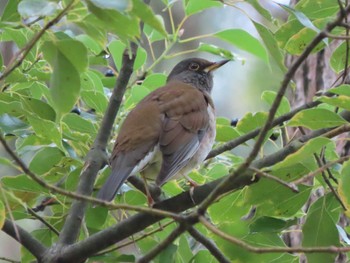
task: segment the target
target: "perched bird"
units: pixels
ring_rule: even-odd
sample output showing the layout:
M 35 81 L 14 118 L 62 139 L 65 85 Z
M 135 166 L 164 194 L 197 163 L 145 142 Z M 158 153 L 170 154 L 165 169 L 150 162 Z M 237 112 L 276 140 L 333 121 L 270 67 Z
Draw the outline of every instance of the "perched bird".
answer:
M 161 186 L 176 175 L 185 175 L 204 160 L 211 149 L 215 138 L 215 116 L 213 102 L 210 95 L 213 85 L 213 79 L 212 72 L 229 61 L 211 62 L 197 57 L 184 60 L 177 64 L 168 76 L 166 85 L 152 92 L 139 102 L 136 106 L 127 116 L 120 129 L 110 160 L 112 172 L 96 197 L 109 201 L 113 199 L 118 190 L 128 177 L 139 172 L 147 179 L 155 179 L 156 185 Z

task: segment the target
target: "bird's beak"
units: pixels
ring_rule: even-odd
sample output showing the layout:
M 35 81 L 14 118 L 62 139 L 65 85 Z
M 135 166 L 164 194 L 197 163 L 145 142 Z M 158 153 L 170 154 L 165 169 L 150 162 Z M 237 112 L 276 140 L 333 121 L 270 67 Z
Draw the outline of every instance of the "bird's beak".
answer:
M 213 71 L 217 69 L 225 64 L 231 60 L 221 60 L 223 61 L 215 62 L 213 63 L 208 66 L 204 69 L 205 72 L 209 72 Z

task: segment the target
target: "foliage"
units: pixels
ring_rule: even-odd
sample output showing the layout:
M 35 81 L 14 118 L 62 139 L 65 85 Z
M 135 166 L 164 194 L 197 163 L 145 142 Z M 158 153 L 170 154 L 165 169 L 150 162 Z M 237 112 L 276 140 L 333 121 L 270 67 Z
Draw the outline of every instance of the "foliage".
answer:
M 251 20 L 259 36 L 255 37 L 243 29 L 231 28 L 207 35 L 182 38 L 182 30 L 190 16 L 200 16 L 202 11 L 212 8 L 235 8 L 236 1 L 189 0 L 175 1 L 163 0 L 160 4 L 164 12 L 156 13 L 151 7 L 140 0 L 107 1 L 95 0 L 76 1 L 12 0 L 7 3 L 1 18 L 0 40 L 14 42 L 21 55 L 12 60 L 20 63 L 5 75 L 11 65 L 4 65 L 1 57 L 0 129 L 3 136 L 14 144 L 14 152 L 22 159 L 32 172 L 47 183 L 69 191 L 76 190 L 85 159 L 97 135 L 118 75 L 122 68 L 124 50 L 134 42 L 139 43 L 132 76 L 116 119 L 114 134 L 129 110 L 146 95 L 166 82 L 166 74 L 152 71 L 160 62 L 183 53 L 173 53 L 174 46 L 200 39 L 200 45 L 190 52 L 200 51 L 235 60 L 238 56 L 233 52 L 205 42 L 208 37 L 215 38 L 262 59 L 268 69 L 272 63 L 284 72 L 288 71 L 284 64 L 286 55 L 300 55 L 329 22 L 335 20 L 343 1 L 325 0 L 320 1 L 302 0 L 294 7 L 280 5 L 289 15 L 287 22 L 278 21 L 256 0 L 242 1 L 255 9 L 264 19 L 264 23 Z M 315 172 L 313 183 L 298 185 L 298 193 L 271 178 L 263 178 L 249 186 L 239 187 L 210 205 L 206 216 L 218 229 L 251 245 L 261 248 L 287 247 L 282 235 L 303 221 L 301 228 L 303 234 L 302 247 L 345 246 L 336 231 L 342 207 L 321 176 L 325 170 L 314 172 L 326 163 L 319 163 L 317 156 L 326 162 L 334 161 L 327 171 L 337 179 L 330 182 L 337 191 L 346 209 L 350 210 L 349 161 L 343 165 L 336 163 L 340 156 L 336 149 L 336 141 L 331 138 L 339 134 L 324 136 L 325 132 L 341 127 L 348 132 L 346 112 L 349 108 L 350 92 L 346 84 L 331 89 L 329 94 L 315 98 L 316 102 L 311 109 L 304 108 L 270 128 L 260 149 L 263 154 L 264 147 L 274 144 L 278 156 L 271 155 L 274 161 L 257 168 L 289 184 Z M 49 248 L 59 240 L 53 229 L 61 231 L 71 207 L 72 199 L 37 184 L 9 157 L 0 159 L 2 165 L 15 169 L 18 175 L 1 174 L 0 217 L 0 229 L 6 220 L 35 219 L 27 210 L 41 204 L 43 198 L 54 197 L 54 205 L 44 207 L 49 213 L 37 212 L 46 223 L 30 234 Z M 133 262 L 136 258 L 146 254 L 166 238 L 178 225 L 169 218 L 159 224 L 153 224 L 128 239 L 138 248 L 125 253 L 116 249 L 88 256 L 88 262 Z M 195 228 L 215 242 L 216 247 L 232 262 L 297 262 L 300 254 L 291 254 L 287 251 L 257 254 L 214 234 L 200 223 Z M 216 258 L 186 232 L 159 253 L 153 262 L 215 262 Z M 220 147 L 235 139 L 239 139 L 264 126 L 269 112 L 248 112 L 234 128 L 226 118 L 217 117 L 216 147 Z M 245 159 L 226 150 L 189 175 L 201 185 L 222 178 L 233 172 Z M 127 210 L 109 211 L 104 207 L 93 208 L 89 204 L 79 236 L 80 241 L 137 213 Z M 329 63 L 333 71 L 340 74 L 348 64 L 349 46 L 346 38 L 340 38 L 338 46 L 331 55 Z M 288 144 L 282 140 L 288 128 L 301 127 L 317 131 L 327 129 L 306 140 L 296 141 L 295 148 L 288 152 Z M 147 207 L 146 197 L 135 189 L 126 187 L 124 192 L 116 197 L 116 203 Z M 184 180 L 166 183 L 163 189 L 165 197 L 175 196 L 189 189 Z M 308 262 L 333 262 L 336 253 L 307 253 Z M 173 7 L 180 4 L 184 12 L 181 22 L 176 26 L 171 18 L 169 28 L 163 20 L 172 15 Z M 291 105 L 284 96 L 276 112 L 276 118 L 290 113 Z M 260 97 L 271 107 L 276 100 L 276 92 L 266 90 Z M 313 46 L 313 53 L 322 51 L 334 40 L 329 36 Z M 94 186 L 99 189 L 109 172 L 109 168 L 103 168 Z M 43 30 L 43 26 L 56 18 L 65 7 L 69 7 L 55 26 Z M 309 197 L 321 188 L 325 194 L 308 208 Z M 22 249 L 22 262 L 30 262 L 35 257 L 26 249 Z M 154 57 L 153 46 L 165 42 L 165 48 L 159 56 Z M 341 37 L 348 33 L 348 28 L 338 27 L 330 33 Z M 282 134 L 275 143 L 269 138 L 272 133 Z M 109 69 L 113 76 L 106 76 L 100 69 Z M 106 151 L 111 151 L 112 140 Z M 256 142 L 256 135 L 250 138 Z M 244 140 L 241 145 L 248 147 Z M 112 61 L 116 68 L 110 66 Z

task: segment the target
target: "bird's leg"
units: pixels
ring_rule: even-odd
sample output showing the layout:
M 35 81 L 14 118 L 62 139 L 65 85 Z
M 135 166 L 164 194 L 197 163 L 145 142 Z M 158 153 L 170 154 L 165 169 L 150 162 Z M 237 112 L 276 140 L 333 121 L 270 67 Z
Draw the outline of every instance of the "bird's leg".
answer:
M 190 178 L 187 174 L 183 174 L 183 175 L 187 180 L 190 186 L 190 190 L 189 191 L 190 197 L 193 203 L 196 204 L 196 201 L 195 203 L 193 194 L 194 188 L 199 186 L 199 184 L 198 184 Z
M 153 207 L 154 203 L 155 203 L 154 200 L 151 195 L 149 189 L 147 182 L 147 180 L 145 176 L 141 173 L 142 178 L 143 178 L 145 190 L 147 198 L 147 202 L 149 207 Z

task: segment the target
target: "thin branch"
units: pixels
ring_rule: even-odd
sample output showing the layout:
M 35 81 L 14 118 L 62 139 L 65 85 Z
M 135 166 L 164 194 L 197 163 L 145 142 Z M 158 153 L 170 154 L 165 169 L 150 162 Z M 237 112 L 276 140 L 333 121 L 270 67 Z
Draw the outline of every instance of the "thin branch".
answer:
M 5 218 L 5 222 L 3 227 L 2 230 L 3 231 L 10 236 L 16 240 L 38 259 L 43 257 L 42 256 L 46 253 L 47 249 L 47 248 L 41 244 L 38 240 L 32 237 L 32 235 L 22 228 L 17 225 L 13 222 Z
M 0 261 L 1 260 L 12 263 L 22 263 L 19 261 L 13 260 L 8 258 L 2 257 L 0 257 Z
M 272 180 L 284 186 L 292 191 L 292 192 L 297 193 L 299 192 L 298 188 L 295 184 L 291 183 L 289 183 L 277 177 L 260 170 L 253 167 L 249 167 L 248 169 L 253 171 L 254 172 L 259 176 L 266 178 L 270 180 Z
M 27 209 L 29 213 L 35 217 L 35 218 L 41 222 L 46 226 L 53 232 L 58 236 L 59 236 L 59 231 L 53 226 L 49 223 L 43 218 L 36 213 L 33 209 L 29 208 Z
M 325 33 L 329 32 L 338 25 L 344 18 L 344 13 L 338 13 L 337 18 L 332 22 L 327 24 L 326 28 L 319 33 L 317 35 L 305 49 L 301 55 L 295 60 L 285 75 L 280 88 L 279 89 L 270 109 L 267 119 L 263 127 L 260 131 L 252 150 L 249 155 L 246 159 L 244 163 L 239 166 L 235 171 L 218 185 L 198 207 L 198 211 L 201 215 L 208 207 L 227 187 L 234 178 L 241 174 L 245 172 L 257 156 L 267 134 L 270 129 L 272 128 L 274 117 L 281 102 L 288 86 L 292 78 L 299 67 L 312 51 L 325 37 Z M 348 13 L 350 9 L 350 4 L 345 9 L 346 13 Z
M 213 225 L 202 216 L 200 216 L 199 219 L 202 224 L 209 230 L 218 236 L 248 251 L 259 254 L 264 253 L 335 253 L 348 252 L 350 251 L 350 247 L 337 247 L 333 246 L 325 247 L 257 247 L 253 246 L 248 243 L 227 234 L 219 229 Z
M 213 158 L 214 157 L 224 152 L 231 150 L 240 145 L 251 139 L 255 138 L 259 133 L 260 132 L 260 128 L 258 128 L 248 133 L 217 147 L 210 152 L 206 158 L 207 159 Z M 274 127 L 283 124 L 283 122 L 290 120 L 294 115 L 301 111 L 305 109 L 313 108 L 322 103 L 322 102 L 318 101 L 314 101 L 310 103 L 307 103 L 293 110 L 288 113 L 281 116 L 275 119 L 272 123 L 272 127 Z M 327 92 L 326 96 L 331 96 L 331 94 Z
M 208 250 L 219 262 L 224 263 L 230 263 L 231 261 L 225 257 L 225 256 L 216 245 L 213 241 L 209 239 L 197 230 L 192 226 L 187 230 L 194 239 L 195 239 L 208 249 Z
M 329 162 L 325 164 L 316 170 L 310 173 L 303 177 L 292 182 L 293 183 L 297 185 L 300 184 L 304 183 L 308 181 L 319 174 L 320 173 L 331 167 L 335 164 L 342 163 L 346 161 L 350 158 L 350 154 L 346 156 L 340 157 L 339 159 L 332 161 Z
M 59 12 L 56 17 L 55 17 L 51 20 L 33 37 L 22 49 L 18 51 L 13 61 L 4 71 L 1 75 L 0 77 L 0 81 L 4 80 L 9 74 L 19 66 L 20 66 L 25 58 L 38 41 L 48 29 L 60 21 L 62 18 L 72 7 L 75 1 L 76 0 L 73 0 L 68 3 L 66 7 Z
M 164 228 L 174 223 L 176 221 L 170 221 L 169 223 L 163 224 L 159 227 L 156 229 L 142 235 L 141 236 L 129 241 L 119 245 L 110 249 L 105 250 L 93 256 L 100 256 L 117 250 L 132 244 L 136 243 L 136 242 L 148 237 L 151 236 L 156 233 L 164 230 Z
M 171 232 L 169 236 L 151 250 L 145 255 L 136 261 L 138 263 L 145 263 L 152 262 L 150 261 L 154 258 L 166 248 L 177 238 L 184 232 L 186 231 L 186 227 L 183 225 L 181 224 Z
M 322 177 L 325 182 L 333 194 L 344 210 L 345 212 L 347 209 L 345 205 L 339 196 L 337 192 L 334 188 L 332 184 L 330 182 L 325 173 L 325 171 L 329 170 L 329 168 L 327 168 L 321 172 Z M 318 165 L 320 168 L 324 165 L 325 165 L 319 156 L 315 153 L 314 156 L 316 160 Z

